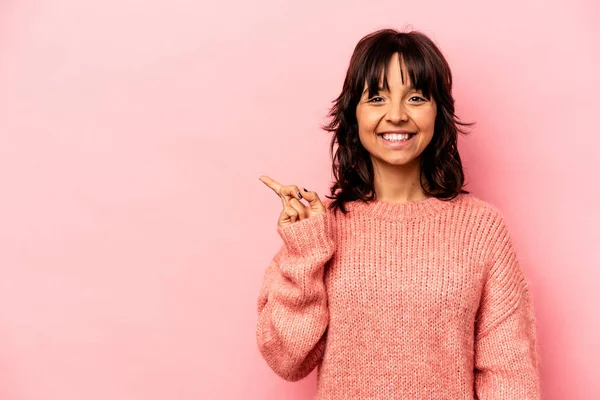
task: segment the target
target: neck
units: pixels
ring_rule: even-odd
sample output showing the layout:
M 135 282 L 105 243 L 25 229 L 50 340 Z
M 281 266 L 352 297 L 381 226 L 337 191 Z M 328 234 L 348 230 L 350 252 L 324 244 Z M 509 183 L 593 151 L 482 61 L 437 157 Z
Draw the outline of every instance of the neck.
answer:
M 381 163 L 373 159 L 374 177 L 374 187 L 377 199 L 391 203 L 405 203 L 423 200 L 428 197 L 425 193 L 420 181 L 421 174 L 420 165 L 418 161 L 405 166 L 396 166 L 385 163 Z

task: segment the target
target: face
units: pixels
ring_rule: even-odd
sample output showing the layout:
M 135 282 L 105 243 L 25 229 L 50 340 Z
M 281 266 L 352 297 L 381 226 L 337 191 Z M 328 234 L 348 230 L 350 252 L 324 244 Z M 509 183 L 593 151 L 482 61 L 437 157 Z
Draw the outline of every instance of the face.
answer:
M 396 53 L 390 60 L 387 71 L 387 79 L 389 90 L 381 89 L 373 98 L 368 98 L 367 84 L 357 107 L 356 112 L 360 142 L 370 154 L 375 167 L 413 167 L 418 166 L 420 156 L 433 137 L 437 108 L 434 100 L 425 98 L 420 91 L 413 89 L 407 75 L 402 83 L 400 56 Z M 406 141 L 405 133 L 409 133 L 409 137 Z M 383 136 L 384 131 L 390 133 Z M 403 64 L 401 69 L 406 70 Z

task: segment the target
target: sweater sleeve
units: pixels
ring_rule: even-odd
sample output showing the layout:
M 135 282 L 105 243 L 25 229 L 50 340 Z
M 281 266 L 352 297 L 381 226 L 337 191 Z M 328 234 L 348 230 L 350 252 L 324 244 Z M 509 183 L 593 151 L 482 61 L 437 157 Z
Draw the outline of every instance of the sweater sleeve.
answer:
M 500 215 L 494 230 L 495 232 L 492 247 L 490 265 L 475 323 L 475 395 L 478 400 L 500 399 L 505 400 L 537 400 L 541 398 L 541 392 L 536 344 L 536 324 L 533 301 L 528 281 L 524 275 L 505 223 Z
M 307 376 L 318 364 L 324 353 L 326 334 L 329 321 L 329 315 L 324 277 L 325 266 L 334 253 L 334 243 L 327 228 L 328 214 L 320 214 L 276 229 L 284 243 L 266 270 L 258 299 L 258 319 L 256 333 L 257 341 L 260 352 L 273 371 L 286 380 L 297 381 Z

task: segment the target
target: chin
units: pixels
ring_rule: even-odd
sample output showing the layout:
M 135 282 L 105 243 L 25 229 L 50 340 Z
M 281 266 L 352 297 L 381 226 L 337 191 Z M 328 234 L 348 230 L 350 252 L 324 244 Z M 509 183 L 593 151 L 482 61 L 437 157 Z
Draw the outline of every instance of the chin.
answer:
M 404 159 L 387 159 L 382 157 L 377 161 L 381 164 L 382 164 L 393 167 L 404 167 L 411 166 L 417 163 L 418 163 L 418 158 Z

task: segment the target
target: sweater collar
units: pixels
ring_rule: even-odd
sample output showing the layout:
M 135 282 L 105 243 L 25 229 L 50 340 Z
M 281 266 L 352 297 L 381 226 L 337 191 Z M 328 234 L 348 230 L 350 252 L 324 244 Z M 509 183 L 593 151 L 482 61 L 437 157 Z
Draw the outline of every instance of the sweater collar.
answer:
M 404 203 L 394 203 L 378 199 L 365 202 L 358 200 L 346 203 L 346 208 L 350 211 L 355 211 L 360 214 L 369 215 L 382 219 L 395 220 L 399 220 L 416 218 L 437 213 L 448 206 L 452 201 L 442 200 L 435 197 L 429 197 L 422 200 Z

